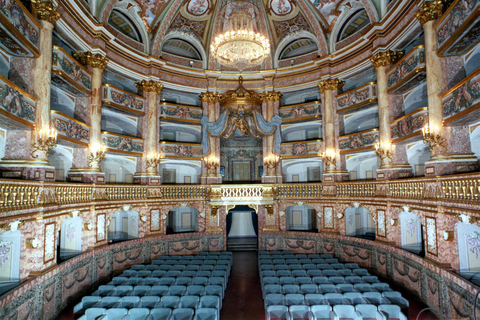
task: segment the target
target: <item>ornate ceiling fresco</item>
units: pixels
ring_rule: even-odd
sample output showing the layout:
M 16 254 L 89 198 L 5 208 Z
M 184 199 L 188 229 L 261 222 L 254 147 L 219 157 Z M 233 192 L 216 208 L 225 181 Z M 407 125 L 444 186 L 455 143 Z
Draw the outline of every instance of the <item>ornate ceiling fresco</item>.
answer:
M 141 34 L 147 35 L 142 38 L 145 50 L 152 55 L 162 57 L 162 53 L 167 52 L 175 57 L 166 60 L 176 63 L 215 70 L 228 70 L 217 64 L 215 60 L 209 53 L 209 44 L 214 37 L 224 31 L 232 13 L 239 11 L 251 13 L 255 31 L 270 39 L 271 55 L 258 69 L 270 69 L 308 61 L 335 51 L 335 44 L 340 34 L 354 35 L 356 28 L 366 30 L 378 20 L 381 0 L 243 0 L 239 1 L 235 0 L 107 0 L 95 3 L 102 8 L 91 9 L 93 13 L 98 11 L 103 23 L 108 23 L 108 19 L 116 9 L 126 13 L 134 13 L 140 21 L 137 25 Z M 199 52 L 199 58 L 188 55 L 182 55 L 180 45 L 178 50 L 162 50 L 165 43 L 172 38 L 187 41 Z M 287 46 L 291 46 L 288 55 L 282 58 L 280 54 Z M 299 38 L 307 40 L 293 45 Z M 297 56 L 302 56 L 301 60 L 289 60 Z M 303 44 L 309 44 L 308 48 L 301 48 Z M 362 16 L 361 24 L 356 16 Z M 289 61 L 279 61 L 287 57 Z M 187 61 L 189 58 L 199 62 Z M 345 24 L 349 24 L 347 31 Z M 191 49 L 184 48 L 186 52 Z M 183 56 L 185 61 L 180 61 Z

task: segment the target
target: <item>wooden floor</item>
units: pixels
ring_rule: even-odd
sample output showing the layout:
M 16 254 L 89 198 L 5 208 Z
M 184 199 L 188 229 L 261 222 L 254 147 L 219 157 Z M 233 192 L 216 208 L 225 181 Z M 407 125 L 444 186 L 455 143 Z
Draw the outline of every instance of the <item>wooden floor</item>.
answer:
M 265 314 L 258 268 L 257 252 L 233 252 L 233 264 L 221 312 L 221 320 L 265 320 Z M 418 299 L 394 286 L 391 287 L 401 292 L 403 296 L 409 300 L 410 304 L 408 320 L 416 320 L 418 313 L 427 306 L 418 301 Z M 72 304 L 56 320 L 74 320 Z M 419 320 L 437 320 L 439 319 L 428 310 L 420 315 Z

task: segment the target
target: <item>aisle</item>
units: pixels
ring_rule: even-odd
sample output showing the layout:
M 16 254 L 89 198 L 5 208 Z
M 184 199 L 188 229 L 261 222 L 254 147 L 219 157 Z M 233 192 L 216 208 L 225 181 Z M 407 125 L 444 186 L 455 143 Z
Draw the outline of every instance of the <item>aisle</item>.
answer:
M 233 252 L 233 264 L 221 312 L 221 320 L 263 320 L 265 317 L 261 287 L 258 268 L 257 252 Z

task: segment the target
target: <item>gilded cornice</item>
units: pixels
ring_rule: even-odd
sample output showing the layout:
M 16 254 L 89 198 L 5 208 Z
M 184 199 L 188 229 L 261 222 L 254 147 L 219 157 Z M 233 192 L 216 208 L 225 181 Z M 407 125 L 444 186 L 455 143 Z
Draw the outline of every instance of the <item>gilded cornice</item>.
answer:
M 163 89 L 163 85 L 159 82 L 158 82 L 151 80 L 142 80 L 141 82 L 135 83 L 136 88 L 140 91 L 138 92 L 155 92 L 160 95 Z
M 262 101 L 265 102 L 269 101 L 278 102 L 281 100 L 282 96 L 283 95 L 279 92 L 271 91 L 269 92 L 264 92 L 262 95 Z
M 203 102 L 214 102 L 218 101 L 219 96 L 217 92 L 210 92 L 206 91 L 208 92 L 202 93 L 200 95 L 200 100 Z
M 108 63 L 108 59 L 100 54 L 94 54 L 90 52 L 77 52 L 73 54 L 73 57 L 83 65 L 88 65 L 92 67 L 93 68 L 105 69 L 106 68 Z
M 33 12 L 35 16 L 38 20 L 44 20 L 50 22 L 53 26 L 60 18 L 60 13 L 58 12 L 56 8 L 51 1 L 47 1 L 33 0 L 32 2 Z
M 388 66 L 395 63 L 400 59 L 403 57 L 404 53 L 400 51 L 396 51 L 388 50 L 384 52 L 380 52 L 376 54 L 370 59 L 372 63 L 372 65 L 376 68 L 383 66 Z
M 418 12 L 417 11 L 416 17 L 420 22 L 422 25 L 429 21 L 431 21 L 435 20 L 442 15 L 443 5 L 442 1 L 440 0 L 437 0 L 433 1 L 425 1 L 422 7 L 421 6 Z
M 338 90 L 342 89 L 345 82 L 341 80 L 337 79 L 326 79 L 328 80 L 321 81 L 318 83 L 318 87 L 319 87 L 321 93 L 325 93 L 323 92 L 328 91 Z

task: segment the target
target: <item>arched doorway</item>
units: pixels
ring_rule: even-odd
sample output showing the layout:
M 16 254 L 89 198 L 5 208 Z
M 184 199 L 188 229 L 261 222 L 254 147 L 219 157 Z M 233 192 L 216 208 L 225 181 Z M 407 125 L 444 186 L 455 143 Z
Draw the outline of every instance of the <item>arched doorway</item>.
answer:
M 227 226 L 227 250 L 232 251 L 256 251 L 258 246 L 258 217 L 255 210 L 245 205 L 238 205 L 228 211 L 226 222 Z

